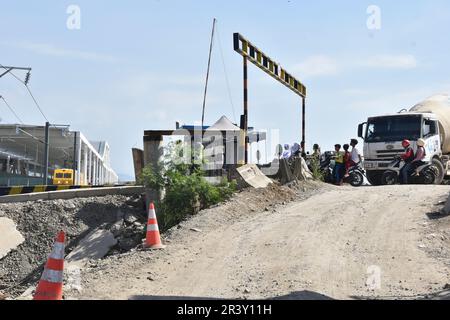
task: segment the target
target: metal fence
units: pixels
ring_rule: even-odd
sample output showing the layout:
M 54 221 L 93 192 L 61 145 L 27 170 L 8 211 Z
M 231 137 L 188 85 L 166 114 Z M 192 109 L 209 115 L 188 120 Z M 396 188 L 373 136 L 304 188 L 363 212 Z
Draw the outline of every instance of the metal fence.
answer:
M 41 185 L 42 183 L 42 178 L 40 177 L 31 177 L 16 175 L 9 174 L 5 175 L 6 174 L 1 174 L 0 177 L 0 186 L 30 186 Z

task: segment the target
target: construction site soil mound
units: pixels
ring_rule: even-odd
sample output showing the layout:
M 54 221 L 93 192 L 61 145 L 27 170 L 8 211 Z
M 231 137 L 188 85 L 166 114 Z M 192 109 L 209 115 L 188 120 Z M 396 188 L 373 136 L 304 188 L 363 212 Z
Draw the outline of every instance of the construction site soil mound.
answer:
M 110 254 L 118 254 L 129 250 L 139 244 L 143 235 L 147 216 L 141 196 L 111 196 L 66 200 L 56 200 L 19 203 L 0 204 L 0 217 L 6 217 L 13 220 L 25 241 L 0 261 L 0 293 L 6 294 L 13 297 L 23 292 L 31 285 L 36 283 L 40 277 L 44 265 L 53 245 L 56 234 L 61 230 L 66 231 L 66 253 L 70 252 L 83 237 L 97 228 L 111 230 L 117 240 L 117 245 L 111 249 Z

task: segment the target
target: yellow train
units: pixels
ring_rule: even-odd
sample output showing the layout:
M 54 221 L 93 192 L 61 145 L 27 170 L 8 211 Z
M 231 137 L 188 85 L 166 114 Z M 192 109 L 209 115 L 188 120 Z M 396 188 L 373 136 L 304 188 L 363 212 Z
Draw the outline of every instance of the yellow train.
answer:
M 56 169 L 54 170 L 53 179 L 53 185 L 74 185 L 74 173 L 73 169 Z

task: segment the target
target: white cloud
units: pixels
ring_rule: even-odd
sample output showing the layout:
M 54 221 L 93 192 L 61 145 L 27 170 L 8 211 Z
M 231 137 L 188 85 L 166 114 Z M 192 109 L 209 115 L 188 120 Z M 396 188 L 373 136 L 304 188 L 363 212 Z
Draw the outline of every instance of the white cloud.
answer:
M 21 49 L 30 51 L 34 53 L 43 55 L 61 57 L 84 60 L 92 61 L 113 63 L 118 61 L 114 56 L 108 55 L 92 52 L 66 49 L 58 47 L 52 44 L 42 43 L 20 42 L 15 43 L 11 43 L 1 42 L 0 44 L 3 46 L 10 46 Z
M 307 58 L 301 63 L 294 66 L 293 71 L 294 74 L 298 74 L 302 78 L 314 77 L 323 76 L 329 76 L 336 75 L 339 70 L 337 63 L 334 59 L 328 56 L 324 55 L 315 55 Z
M 429 87 L 424 87 L 408 90 L 385 92 L 381 97 L 377 92 L 373 91 L 372 93 L 358 99 L 358 98 L 348 103 L 348 110 L 358 110 L 370 113 L 369 115 L 388 113 L 394 113 L 404 108 L 409 110 L 411 108 L 416 104 L 430 97 L 443 92 L 445 94 L 450 93 L 450 84 L 443 84 Z
M 342 59 L 336 59 L 327 55 L 321 54 L 317 54 L 306 58 L 302 63 L 298 64 L 292 68 L 294 74 L 301 78 L 307 78 L 329 76 L 334 76 L 344 71 L 365 68 L 396 69 L 413 69 L 417 67 L 418 63 L 417 59 L 413 55 L 407 54 L 400 54 L 396 55 L 384 54 L 370 56 L 364 59 L 350 59 L 346 58 Z
M 369 57 L 367 60 L 361 62 L 360 65 L 365 67 L 378 68 L 401 69 L 412 69 L 416 68 L 418 63 L 416 59 L 413 55 L 407 54 L 403 54 L 401 55 L 377 55 Z

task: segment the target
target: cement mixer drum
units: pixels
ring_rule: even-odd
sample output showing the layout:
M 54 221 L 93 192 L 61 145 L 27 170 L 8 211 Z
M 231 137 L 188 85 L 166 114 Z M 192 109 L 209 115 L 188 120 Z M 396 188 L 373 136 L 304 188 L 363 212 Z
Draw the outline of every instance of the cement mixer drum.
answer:
M 418 104 L 411 108 L 410 112 L 423 112 L 432 113 L 436 115 L 439 121 L 439 126 L 441 135 L 442 147 L 442 153 L 446 154 L 450 153 L 450 103 L 449 96 L 445 94 L 433 96 Z

